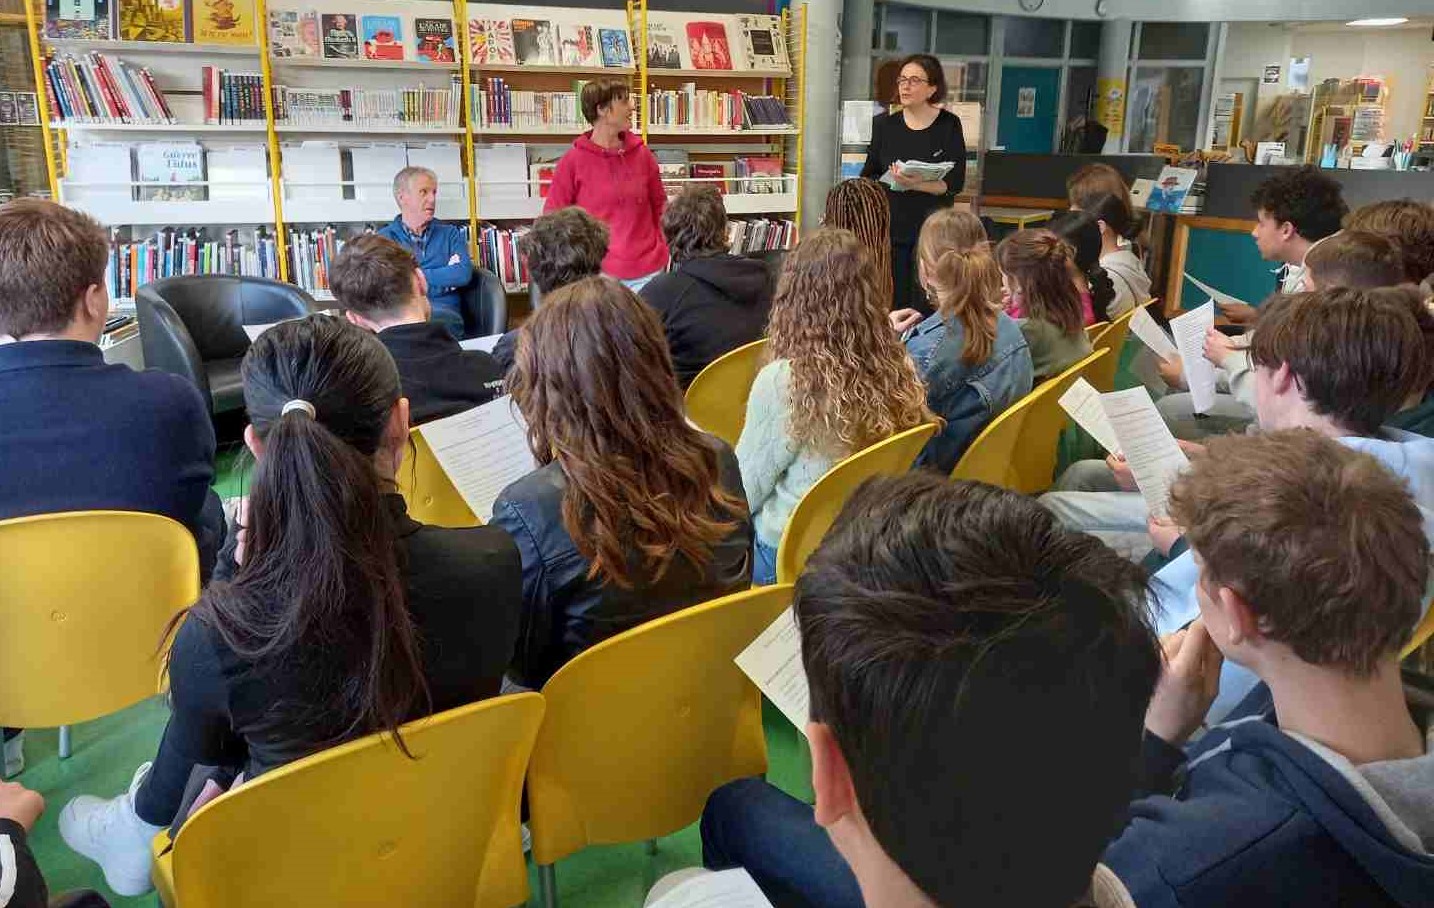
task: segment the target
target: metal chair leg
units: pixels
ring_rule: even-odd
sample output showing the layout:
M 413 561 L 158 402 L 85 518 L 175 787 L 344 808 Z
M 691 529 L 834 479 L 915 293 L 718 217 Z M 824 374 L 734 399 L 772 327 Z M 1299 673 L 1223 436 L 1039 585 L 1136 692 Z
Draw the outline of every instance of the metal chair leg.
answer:
M 656 856 L 658 853 L 658 839 L 650 839 L 645 842 L 646 854 L 650 857 Z
M 538 865 L 538 875 L 540 895 L 540 900 L 543 908 L 557 908 L 558 900 L 555 865 Z
M 71 743 L 70 726 L 66 725 L 59 728 L 59 746 L 58 753 L 60 760 L 68 759 L 71 755 Z

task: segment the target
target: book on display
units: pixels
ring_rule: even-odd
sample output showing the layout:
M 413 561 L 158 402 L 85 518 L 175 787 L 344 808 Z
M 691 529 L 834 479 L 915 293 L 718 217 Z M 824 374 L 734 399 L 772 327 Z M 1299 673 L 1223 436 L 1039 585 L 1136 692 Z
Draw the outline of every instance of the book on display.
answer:
M 685 23 L 686 44 L 692 68 L 702 70 L 733 70 L 733 65 L 725 25 L 719 21 L 699 21 Z
M 593 67 L 602 65 L 595 39 L 593 27 L 586 25 L 575 25 L 564 23 L 557 26 L 561 65 L 576 67 Z
M 46 0 L 45 36 L 49 38 L 65 39 L 108 40 L 114 36 L 115 30 L 112 18 L 113 8 L 110 0 Z
M 361 56 L 355 15 L 347 13 L 323 13 L 320 18 L 323 56 L 326 59 L 357 59 Z
M 603 65 L 607 67 L 629 67 L 633 64 L 627 29 L 605 28 L 598 29 Z
M 318 14 L 312 10 L 301 10 L 269 8 L 268 12 L 271 55 L 279 59 L 304 58 L 317 58 L 321 56 L 320 28 Z
M 405 59 L 405 47 L 403 35 L 402 21 L 399 16 L 365 14 L 361 20 L 363 39 L 362 49 L 364 59 L 396 61 Z
M 548 20 L 520 19 L 515 18 L 511 22 L 513 43 L 519 64 L 533 66 L 552 66 L 557 64 L 552 23 Z
M 790 66 L 780 17 L 768 15 L 738 15 L 737 20 L 740 28 L 748 67 L 757 70 L 787 70 Z
M 187 0 L 119 0 L 119 39 L 131 41 L 183 43 L 192 41 L 191 5 Z
M 194 42 L 201 44 L 251 46 L 255 44 L 254 11 L 253 0 L 194 0 Z
M 415 43 L 418 58 L 436 63 L 451 63 L 456 61 L 454 36 L 452 19 L 443 18 L 419 18 L 414 19 Z
M 203 200 L 205 196 L 204 177 L 204 150 L 197 142 L 146 142 L 135 147 L 136 180 L 139 184 L 139 200 L 160 201 Z

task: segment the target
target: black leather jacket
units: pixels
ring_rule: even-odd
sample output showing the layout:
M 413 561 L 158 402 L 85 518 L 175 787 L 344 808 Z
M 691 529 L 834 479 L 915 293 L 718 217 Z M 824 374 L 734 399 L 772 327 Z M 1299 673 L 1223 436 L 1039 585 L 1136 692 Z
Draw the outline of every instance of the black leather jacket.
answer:
M 525 686 L 538 689 L 569 659 L 593 645 L 644 622 L 748 587 L 751 581 L 753 528 L 749 515 L 741 518 L 733 531 L 715 546 L 707 563 L 700 568 L 678 555 L 658 583 L 639 583 L 629 590 L 588 577 L 590 562 L 580 554 L 562 522 L 560 511 L 567 478 L 557 462 L 546 465 L 506 488 L 495 503 L 491 522 L 506 529 L 517 543 L 522 556 L 524 606 L 510 678 Z M 745 500 L 738 463 L 730 447 L 714 437 L 708 439 L 719 452 L 720 482 L 727 492 Z

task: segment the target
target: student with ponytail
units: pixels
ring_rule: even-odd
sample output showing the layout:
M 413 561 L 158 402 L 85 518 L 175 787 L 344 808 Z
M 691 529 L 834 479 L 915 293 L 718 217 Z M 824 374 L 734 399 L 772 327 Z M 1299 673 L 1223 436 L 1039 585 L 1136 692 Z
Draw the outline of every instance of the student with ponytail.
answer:
M 1054 376 L 1090 353 L 1092 349 L 1083 327 L 1094 322 L 1090 296 L 1082 296 L 1073 282 L 1076 272 L 1074 249 L 1050 230 L 1022 230 L 1007 237 L 997 246 L 996 257 L 1001 273 L 1007 313 L 1020 320 L 1020 325 L 1029 345 L 1036 383 Z
M 248 415 L 245 441 L 258 463 L 234 544 L 223 553 L 215 581 L 181 620 L 168 653 L 172 714 L 154 763 L 140 766 L 128 791 L 112 800 L 77 797 L 62 812 L 59 830 L 70 847 L 99 863 L 111 888 L 122 896 L 140 895 L 150 889 L 150 842 L 157 831 L 175 820 L 193 769 L 201 765 L 241 769 L 247 778 L 368 733 L 387 731 L 403 746 L 397 730 L 405 721 L 496 695 L 513 649 L 522 595 L 519 552 L 507 534 L 496 528 L 449 529 L 423 526 L 409 518 L 394 482 L 408 443 L 408 401 L 400 396 L 398 369 L 376 336 L 341 319 L 317 315 L 277 325 L 261 335 L 246 354 L 241 371 Z
M 1150 300 L 1152 281 L 1131 242 L 1140 229 L 1126 195 L 1119 196 L 1108 193 L 1098 193 L 1087 199 L 1079 210 L 1095 219 L 1100 235 L 1099 263 L 1109 276 L 1115 288 L 1115 298 L 1108 310 L 1108 317 L 1115 318 Z
M 1089 297 L 1094 322 L 1107 321 L 1121 313 L 1111 311 L 1117 298 L 1116 288 L 1100 261 L 1101 245 L 1101 233 L 1096 219 L 1085 212 L 1062 212 L 1051 221 L 1049 229 L 1067 242 L 1074 252 L 1074 271 L 1073 284 L 1082 296 L 1082 304 Z
M 951 471 L 967 447 L 991 419 L 1029 392 L 1032 386 L 1032 364 L 1028 344 L 1018 324 L 1000 308 L 1001 277 L 979 218 L 968 212 L 945 207 L 930 216 L 923 225 L 916 252 L 919 281 L 938 309 L 912 329 L 905 346 L 927 386 L 927 403 L 931 410 L 946 421 L 943 429 L 927 445 L 918 462 L 945 473 Z M 894 327 L 902 313 L 891 313 Z

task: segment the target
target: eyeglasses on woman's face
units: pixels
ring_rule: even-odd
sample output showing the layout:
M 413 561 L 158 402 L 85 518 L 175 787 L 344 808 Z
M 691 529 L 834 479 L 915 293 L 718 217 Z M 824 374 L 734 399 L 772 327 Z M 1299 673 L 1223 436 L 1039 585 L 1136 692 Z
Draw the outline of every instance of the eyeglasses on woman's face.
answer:
M 926 78 L 918 76 L 913 76 L 909 77 L 899 77 L 896 84 L 900 87 L 917 87 L 930 84 Z

